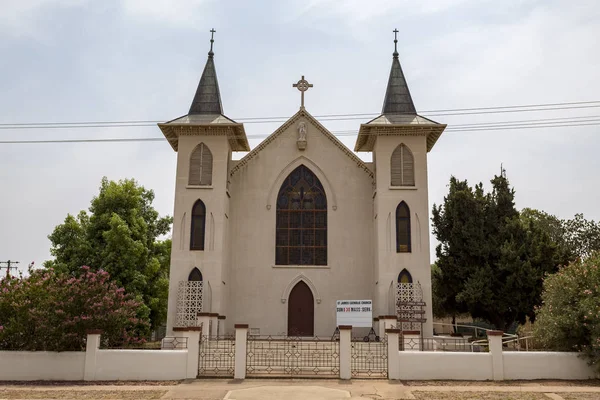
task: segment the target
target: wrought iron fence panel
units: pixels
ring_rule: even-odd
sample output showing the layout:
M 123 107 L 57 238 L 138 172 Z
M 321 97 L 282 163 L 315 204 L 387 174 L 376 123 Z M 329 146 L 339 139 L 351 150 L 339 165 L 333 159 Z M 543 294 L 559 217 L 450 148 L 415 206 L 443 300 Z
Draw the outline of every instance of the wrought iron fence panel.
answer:
M 388 351 L 387 336 L 383 336 L 379 341 L 364 341 L 364 338 L 353 338 L 351 344 L 351 373 L 352 377 L 361 378 L 388 378 Z
M 161 341 L 161 349 L 187 349 L 188 347 L 188 338 L 186 337 L 164 337 Z
M 246 371 L 248 376 L 314 376 L 339 377 L 339 342 L 331 339 L 278 336 L 263 336 L 249 335 L 247 343 Z
M 400 351 L 431 351 L 454 352 L 473 352 L 488 351 L 481 346 L 474 344 L 466 338 L 454 337 L 435 337 L 431 338 L 407 337 L 400 335 L 399 342 Z
M 202 335 L 200 340 L 199 351 L 199 355 L 198 376 L 207 377 L 229 376 L 233 378 L 235 365 L 235 339 L 233 335 L 217 336 L 210 336 Z

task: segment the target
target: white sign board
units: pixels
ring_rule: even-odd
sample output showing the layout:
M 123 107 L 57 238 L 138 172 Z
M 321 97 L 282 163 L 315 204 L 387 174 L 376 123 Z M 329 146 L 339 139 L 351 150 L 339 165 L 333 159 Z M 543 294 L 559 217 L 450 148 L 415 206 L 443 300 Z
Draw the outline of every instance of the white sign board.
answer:
M 336 300 L 336 316 L 337 326 L 344 325 L 350 325 L 353 327 L 372 327 L 372 300 Z

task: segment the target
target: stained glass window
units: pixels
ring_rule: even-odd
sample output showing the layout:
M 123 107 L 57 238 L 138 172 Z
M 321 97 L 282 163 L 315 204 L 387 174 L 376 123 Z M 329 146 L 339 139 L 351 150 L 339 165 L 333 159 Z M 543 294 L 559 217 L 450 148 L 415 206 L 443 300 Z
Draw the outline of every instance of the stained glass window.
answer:
M 206 209 L 204 204 L 201 200 L 197 200 L 192 209 L 191 226 L 190 250 L 204 250 L 205 227 Z
M 318 178 L 305 165 L 299 165 L 286 179 L 282 185 L 277 198 L 276 231 L 276 265 L 327 265 L 327 201 L 324 189 Z
M 410 212 L 408 205 L 403 201 L 397 206 L 396 213 L 396 236 L 397 252 L 411 252 L 411 235 Z
M 398 279 L 398 283 L 405 284 L 409 284 L 413 282 L 411 274 L 405 269 L 403 269 L 399 274 Z

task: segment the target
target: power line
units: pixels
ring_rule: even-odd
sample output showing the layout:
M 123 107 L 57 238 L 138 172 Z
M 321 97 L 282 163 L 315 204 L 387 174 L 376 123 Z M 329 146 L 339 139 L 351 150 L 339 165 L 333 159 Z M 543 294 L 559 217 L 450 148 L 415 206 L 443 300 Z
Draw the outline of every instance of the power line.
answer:
M 0 144 L 36 144 L 59 143 L 79 143 L 102 142 L 161 142 L 167 140 L 164 138 L 154 137 L 156 138 L 117 138 L 95 139 L 67 139 L 45 140 L 18 140 L 0 141 Z M 572 127 L 591 126 L 600 126 L 600 120 L 595 123 L 576 123 L 549 125 L 535 125 L 513 126 L 487 127 L 480 127 L 453 129 L 449 127 L 446 131 L 456 133 L 460 133 L 486 131 L 511 130 L 548 128 Z M 337 132 L 333 131 L 332 133 L 338 133 L 334 136 L 353 136 L 357 135 L 358 131 L 341 131 Z M 269 135 L 259 135 L 261 136 L 249 137 L 250 138 L 264 138 Z
M 428 116 L 452 116 L 486 114 L 526 112 L 536 112 L 592 108 L 596 108 L 600 107 L 600 101 L 586 101 L 582 102 L 548 103 L 544 104 L 516 105 L 489 107 L 463 108 L 422 111 L 421 114 Z M 71 122 L 42 122 L 20 123 L 0 123 L 0 129 L 61 129 L 78 128 L 141 127 L 153 126 L 164 121 L 154 120 L 126 120 L 124 121 L 93 121 Z M 335 121 L 365 119 L 371 116 L 377 116 L 381 113 L 354 113 L 350 114 L 327 114 L 314 116 L 320 118 L 324 121 Z M 281 117 L 252 117 L 238 118 L 237 121 L 249 124 L 260 123 L 272 123 L 285 122 L 289 117 L 283 116 Z

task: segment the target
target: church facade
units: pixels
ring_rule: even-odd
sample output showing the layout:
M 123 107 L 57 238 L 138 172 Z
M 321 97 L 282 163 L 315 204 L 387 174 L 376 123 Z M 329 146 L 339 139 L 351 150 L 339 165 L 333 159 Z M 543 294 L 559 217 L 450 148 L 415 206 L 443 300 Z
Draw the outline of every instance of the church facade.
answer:
M 196 326 L 198 312 L 218 314 L 221 332 L 232 332 L 235 323 L 249 324 L 252 333 L 274 335 L 330 336 L 336 328 L 336 300 L 373 300 L 373 317 L 395 315 L 410 329 L 421 328 L 425 334 L 432 334 L 431 285 L 427 175 L 427 156 L 446 126 L 417 115 L 396 51 L 393 58 L 382 114 L 361 126 L 354 151 L 372 153 L 373 162 L 364 162 L 313 117 L 304 106 L 255 148 L 250 149 L 243 124 L 224 116 L 216 73 L 211 38 L 211 49 L 188 115 L 158 125 L 177 154 L 176 183 L 167 329 L 169 335 L 175 327 Z M 294 86 L 303 92 L 311 86 L 304 78 Z M 405 314 L 415 304 L 422 304 L 420 314 Z M 241 160 L 233 160 L 231 152 L 248 152 Z M 416 315 L 426 321 L 415 326 L 411 319 Z

